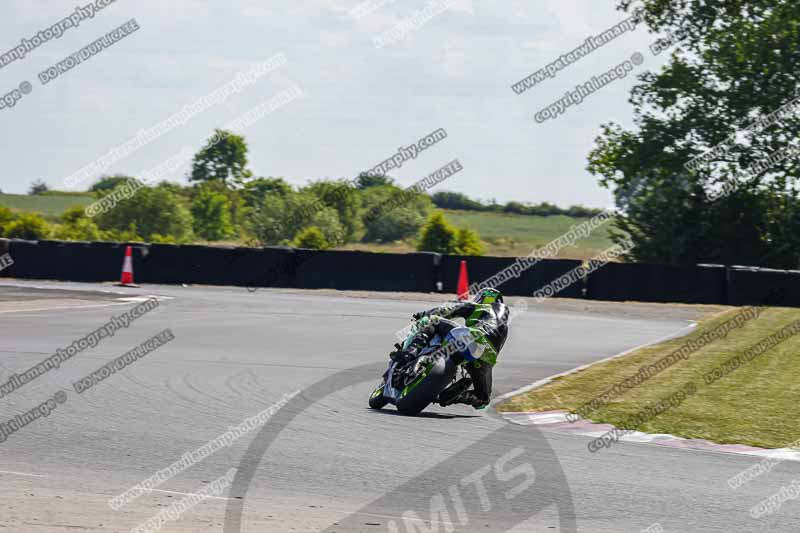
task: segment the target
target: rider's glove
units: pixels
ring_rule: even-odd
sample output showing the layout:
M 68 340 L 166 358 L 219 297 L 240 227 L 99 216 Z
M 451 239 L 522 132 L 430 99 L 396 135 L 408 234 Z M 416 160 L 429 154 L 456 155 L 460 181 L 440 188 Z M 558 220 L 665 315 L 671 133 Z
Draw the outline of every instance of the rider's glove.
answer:
M 401 344 L 397 343 L 394 346 L 395 350 L 389 353 L 389 358 L 394 361 L 401 362 L 404 358 L 405 353 Z
M 417 312 L 412 315 L 412 317 L 414 320 L 418 320 L 423 317 L 426 316 L 426 312 L 422 311 L 424 312 Z

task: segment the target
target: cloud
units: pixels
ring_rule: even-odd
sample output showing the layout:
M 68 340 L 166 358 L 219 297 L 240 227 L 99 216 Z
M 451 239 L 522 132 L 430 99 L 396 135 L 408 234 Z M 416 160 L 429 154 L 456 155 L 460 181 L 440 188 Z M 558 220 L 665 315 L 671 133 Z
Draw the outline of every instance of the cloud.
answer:
M 528 49 L 550 51 L 557 50 L 557 48 L 552 41 L 548 40 L 534 40 L 522 43 L 522 48 Z
M 472 0 L 456 0 L 450 10 L 462 12 L 466 13 L 470 15 L 474 15 L 475 13 L 473 6 Z
M 324 30 L 320 32 L 319 40 L 321 44 L 330 47 L 339 48 L 351 44 L 354 39 L 351 32 L 339 31 L 332 31 Z

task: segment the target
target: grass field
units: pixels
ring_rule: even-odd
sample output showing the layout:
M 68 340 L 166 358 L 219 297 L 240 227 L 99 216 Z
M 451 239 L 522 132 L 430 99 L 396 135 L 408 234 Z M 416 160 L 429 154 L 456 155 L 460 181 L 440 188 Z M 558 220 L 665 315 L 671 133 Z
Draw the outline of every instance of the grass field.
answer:
M 533 249 L 544 245 L 569 231 L 571 227 L 589 219 L 561 216 L 542 217 L 511 214 L 452 210 L 445 212 L 447 219 L 457 226 L 470 228 L 478 232 L 495 254 L 512 256 L 528 255 Z M 587 259 L 612 245 L 608 232 L 611 225 L 610 221 L 597 229 L 575 247 L 567 248 L 561 251 L 560 257 L 579 259 Z
M 651 433 L 667 433 L 689 438 L 700 438 L 719 443 L 736 443 L 769 448 L 785 447 L 800 437 L 796 414 L 797 405 L 800 400 L 800 358 L 796 356 L 800 348 L 800 329 L 800 309 L 768 308 L 756 318 L 751 318 L 722 338 L 717 338 L 632 388 L 620 388 L 589 409 L 579 411 L 593 421 Z M 622 380 L 636 376 L 640 369 L 683 347 L 687 341 L 694 341 L 745 310 L 737 309 L 703 320 L 690 335 L 640 350 L 558 379 L 544 387 L 516 397 L 498 407 L 502 411 L 577 410 L 607 391 Z M 633 416 L 684 387 L 692 382 L 697 390 L 684 400 L 639 425 L 629 423 Z M 760 349 L 752 348 L 789 324 L 794 327 L 775 344 L 771 342 Z M 724 364 L 740 354 L 737 364 Z
M 497 256 L 526 256 L 533 250 L 568 232 L 571 227 L 589 219 L 563 216 L 542 217 L 500 213 L 450 210 L 443 210 L 447 219 L 456 226 L 469 228 L 478 232 L 485 243 L 487 250 L 486 255 Z M 560 250 L 559 257 L 586 260 L 612 245 L 609 235 L 610 221 L 596 230 L 584 240 L 579 241 L 575 247 L 570 247 Z M 407 243 L 373 244 L 358 244 L 348 244 L 343 249 L 389 252 L 407 252 L 414 251 L 413 245 Z
M 70 207 L 77 205 L 83 206 L 89 204 L 93 199 L 93 195 L 86 193 L 67 193 L 63 194 L 57 193 L 53 194 L 34 195 L 0 194 L 0 206 L 5 206 L 15 211 L 36 212 L 41 214 L 47 218 L 53 218 L 58 216 L 65 210 Z

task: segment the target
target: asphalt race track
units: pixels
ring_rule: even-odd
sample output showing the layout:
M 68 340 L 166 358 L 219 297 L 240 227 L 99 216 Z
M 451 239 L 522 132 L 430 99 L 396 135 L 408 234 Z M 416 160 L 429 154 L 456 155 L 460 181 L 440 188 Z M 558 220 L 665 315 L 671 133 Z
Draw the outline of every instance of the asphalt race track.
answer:
M 380 295 L 343 295 L 331 292 L 164 286 L 124 289 L 98 285 L 8 282 L 18 287 L 0 286 L 0 376 L 3 382 L 70 344 L 134 305 L 99 290 L 163 296 L 158 307 L 107 339 L 0 399 L 0 423 L 65 391 L 67 402 L 8 437 L 0 447 L 0 531 L 128 531 L 233 469 L 239 469 L 231 490 L 200 503 L 160 529 L 165 532 L 240 531 L 525 531 L 638 532 L 658 522 L 665 532 L 710 531 L 797 531 L 800 526 L 800 502 L 788 501 L 773 515 L 758 522 L 748 516 L 748 509 L 798 476 L 800 465 L 789 461 L 735 491 L 725 481 L 758 459 L 622 442 L 595 455 L 587 450 L 588 437 L 543 433 L 533 428 L 509 425 L 490 413 L 463 407 L 430 409 L 424 416 L 409 418 L 367 409 L 367 398 L 380 376 L 364 365 L 382 366 L 394 340 L 393 332 L 406 325 L 412 312 L 431 307 L 435 297 Z M 495 396 L 561 372 L 685 330 L 689 326 L 684 312 L 602 311 L 602 305 L 534 306 L 512 324 L 510 336 L 495 373 Z M 292 393 L 300 392 L 269 422 L 114 512 L 108 500 Z M 167 328 L 175 339 L 79 395 L 71 384 Z M 512 467 L 527 463 L 531 482 L 514 492 L 527 478 Z M 485 479 L 488 494 L 481 494 L 474 480 L 476 472 Z M 19 286 L 68 289 L 40 291 Z

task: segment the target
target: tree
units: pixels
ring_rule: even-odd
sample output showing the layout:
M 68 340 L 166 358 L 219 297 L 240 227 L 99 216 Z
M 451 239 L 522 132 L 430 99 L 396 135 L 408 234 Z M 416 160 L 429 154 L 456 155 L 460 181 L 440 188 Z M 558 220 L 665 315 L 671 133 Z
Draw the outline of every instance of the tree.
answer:
M 31 195 L 39 195 L 49 191 L 49 187 L 42 179 L 32 182 L 28 194 Z
M 432 199 L 434 204 L 438 207 L 444 209 L 451 209 L 474 210 L 482 211 L 487 209 L 484 205 L 476 201 L 469 198 L 465 195 L 461 193 L 442 191 L 433 194 Z
M 31 240 L 47 239 L 50 234 L 50 228 L 45 220 L 37 214 L 27 213 L 23 213 L 4 227 L 4 237 L 11 238 Z
M 130 231 L 149 241 L 152 235 L 170 236 L 179 242 L 184 242 L 190 239 L 192 235 L 192 217 L 185 204 L 185 200 L 167 188 L 160 185 L 155 187 L 143 187 L 133 197 L 120 200 L 114 208 L 96 216 L 98 226 L 103 230 L 114 230 L 118 232 Z
M 265 178 L 261 177 L 249 181 L 245 185 L 242 193 L 246 206 L 253 207 L 261 204 L 268 195 L 273 195 L 284 196 L 290 194 L 292 190 L 291 186 L 282 178 Z
M 208 140 L 206 146 L 197 153 L 194 157 L 190 181 L 199 181 L 218 180 L 226 184 L 241 185 L 253 175 L 247 168 L 248 162 L 247 156 L 248 150 L 247 144 L 242 136 L 237 135 L 225 130 L 216 129 L 213 137 Z
M 348 233 L 344 225 L 340 221 L 337 212 L 332 208 L 323 208 L 309 217 L 303 227 L 316 226 L 320 228 L 325 236 L 328 246 L 332 248 L 343 245 L 349 241 Z
M 346 242 L 346 232 L 339 220 L 337 211 L 331 207 L 326 206 L 321 200 L 311 193 L 305 192 L 293 192 L 284 196 L 267 196 L 262 204 L 253 210 L 249 222 L 249 229 L 262 245 L 279 244 L 289 244 L 301 230 L 310 226 L 316 226 L 322 230 L 329 245 L 337 246 Z
M 390 213 L 396 209 L 406 208 L 418 213 L 424 221 L 429 216 L 432 206 L 432 201 L 427 194 L 414 192 L 392 185 L 372 187 L 361 192 L 363 210 L 361 216 L 365 226 L 371 226 L 380 218 Z
M 338 218 L 345 232 L 345 241 L 352 240 L 361 227 L 359 212 L 361 204 L 360 196 L 357 189 L 342 181 L 317 181 L 303 188 L 300 192 L 307 192 L 315 196 L 325 205 L 337 211 Z
M 318 249 L 325 249 L 329 247 L 329 244 L 322 230 L 316 226 L 309 226 L 301 231 L 295 239 L 292 245 L 299 248 Z
M 800 56 L 795 52 L 800 44 L 795 0 L 766 0 L 755 2 L 714 2 L 645 0 L 645 21 L 652 32 L 677 36 L 669 62 L 659 73 L 643 73 L 631 93 L 636 128 L 626 130 L 614 123 L 605 124 L 589 157 L 589 171 L 599 177 L 601 185 L 611 190 L 622 216 L 616 218 L 614 240 L 618 243 L 629 235 L 635 246 L 630 256 L 634 260 L 689 264 L 704 262 L 745 263 L 795 269 L 800 261 L 796 237 L 784 229 L 783 223 L 796 227 L 797 180 L 800 170 L 796 156 L 772 164 L 758 165 L 774 154 L 792 153 L 800 133 L 800 120 L 794 113 L 777 121 L 755 123 L 795 98 L 800 76 Z M 619 6 L 627 9 L 632 2 L 625 0 Z M 707 162 L 694 159 L 708 153 Z M 722 186 L 731 193 L 718 196 Z
M 261 246 L 279 244 L 290 241 L 295 235 L 286 222 L 287 217 L 291 215 L 287 211 L 289 202 L 287 198 L 278 196 L 266 196 L 260 205 L 256 205 L 251 210 L 247 225 L 250 234 L 252 234 Z
M 418 211 L 408 207 L 401 207 L 392 210 L 380 216 L 371 219 L 367 222 L 365 222 L 366 230 L 363 240 L 367 242 L 387 242 L 401 240 L 416 235 L 425 221 L 425 219 Z
M 525 204 L 518 202 L 513 201 L 508 203 L 504 206 L 503 211 L 506 212 L 526 215 L 529 214 L 529 208 Z
M 591 208 L 579 205 L 572 205 L 566 209 L 565 214 L 568 216 L 578 218 L 589 218 L 597 215 L 603 212 L 603 210 L 598 208 Z
M 485 254 L 485 249 L 477 232 L 466 228 L 460 228 L 457 233 L 455 245 L 455 253 L 460 255 L 471 256 L 479 256 Z
M 361 173 L 358 177 L 358 189 L 363 190 L 374 187 L 377 187 L 394 184 L 394 180 L 387 176 L 365 173 Z
M 425 251 L 436 252 L 444 254 L 452 254 L 456 252 L 456 248 L 457 232 L 456 228 L 449 224 L 441 212 L 437 212 L 430 216 L 430 217 L 421 230 L 420 240 L 417 249 L 420 251 Z
M 229 202 L 225 195 L 215 191 L 208 187 L 201 186 L 200 191 L 192 201 L 190 209 L 193 219 L 193 227 L 195 234 L 207 241 L 219 241 L 234 235 L 234 229 L 231 223 Z
M 126 182 L 132 178 L 129 176 L 122 175 L 116 174 L 118 175 L 106 176 L 102 177 L 89 188 L 89 192 L 107 192 Z

